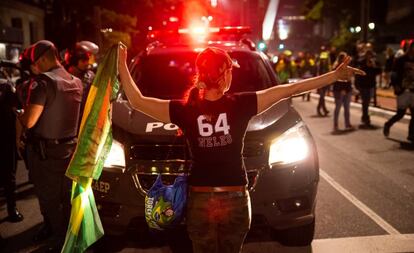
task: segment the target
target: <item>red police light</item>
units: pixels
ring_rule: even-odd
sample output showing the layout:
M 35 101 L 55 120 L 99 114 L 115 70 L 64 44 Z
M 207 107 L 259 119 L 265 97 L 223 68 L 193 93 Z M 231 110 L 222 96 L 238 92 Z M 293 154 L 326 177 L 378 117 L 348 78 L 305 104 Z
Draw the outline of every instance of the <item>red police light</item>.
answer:
M 196 26 L 192 26 L 188 28 L 182 28 L 175 30 L 153 30 L 148 32 L 147 37 L 150 41 L 157 40 L 165 40 L 165 39 L 169 40 L 173 38 L 177 38 L 181 36 L 187 36 L 192 39 L 196 41 L 204 41 L 212 35 L 236 35 L 240 36 L 242 35 L 251 33 L 251 28 L 246 26 L 232 26 L 218 27 Z

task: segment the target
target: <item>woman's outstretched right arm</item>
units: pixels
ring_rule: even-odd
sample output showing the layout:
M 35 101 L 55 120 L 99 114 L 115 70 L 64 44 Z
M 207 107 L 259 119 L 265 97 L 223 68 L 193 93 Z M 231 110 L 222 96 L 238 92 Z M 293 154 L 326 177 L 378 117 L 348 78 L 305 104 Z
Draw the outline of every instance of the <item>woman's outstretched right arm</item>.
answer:
M 142 112 L 156 119 L 166 123 L 170 121 L 169 108 L 169 104 L 170 100 L 165 100 L 151 97 L 147 97 L 142 94 L 138 87 L 135 83 L 129 72 L 126 61 L 127 57 L 127 47 L 120 42 L 118 60 L 118 69 L 122 86 L 125 93 L 131 105 L 134 109 Z

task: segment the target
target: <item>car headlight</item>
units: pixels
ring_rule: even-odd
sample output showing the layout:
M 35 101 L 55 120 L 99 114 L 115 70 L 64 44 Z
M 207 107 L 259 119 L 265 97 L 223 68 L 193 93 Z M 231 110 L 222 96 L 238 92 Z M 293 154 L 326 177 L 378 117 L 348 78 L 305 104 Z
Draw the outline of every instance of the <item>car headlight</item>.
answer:
M 271 142 L 269 153 L 269 165 L 271 166 L 276 164 L 280 164 L 284 165 L 294 163 L 303 160 L 308 157 L 310 148 L 309 143 L 307 139 L 309 135 L 307 130 L 302 122 L 301 122 L 289 129 L 280 136 L 275 139 Z
M 105 161 L 104 166 L 105 167 L 125 167 L 125 158 L 124 149 L 122 144 L 115 140 L 113 140 L 110 151 Z

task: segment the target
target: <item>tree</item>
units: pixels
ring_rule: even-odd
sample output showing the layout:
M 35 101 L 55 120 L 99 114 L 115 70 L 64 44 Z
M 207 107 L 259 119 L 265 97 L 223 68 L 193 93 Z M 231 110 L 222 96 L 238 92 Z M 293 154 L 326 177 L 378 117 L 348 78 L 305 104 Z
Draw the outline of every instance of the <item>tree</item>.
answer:
M 126 46 L 130 47 L 132 43 L 131 37 L 136 35 L 140 31 L 136 30 L 137 18 L 124 14 L 120 14 L 110 10 L 104 9 L 100 9 L 100 23 L 101 27 L 100 29 L 103 36 L 102 45 L 102 51 L 106 51 L 106 49 L 117 43 L 121 40 Z
M 353 24 L 358 24 L 359 22 L 359 1 L 355 0 L 340 1 L 332 0 L 307 0 L 304 4 L 304 11 L 306 15 L 307 19 L 311 20 L 318 23 L 323 23 L 329 20 L 335 25 L 335 33 L 330 38 L 330 43 L 334 46 L 343 50 L 345 49 L 349 49 L 357 38 L 357 36 L 349 31 L 349 27 Z

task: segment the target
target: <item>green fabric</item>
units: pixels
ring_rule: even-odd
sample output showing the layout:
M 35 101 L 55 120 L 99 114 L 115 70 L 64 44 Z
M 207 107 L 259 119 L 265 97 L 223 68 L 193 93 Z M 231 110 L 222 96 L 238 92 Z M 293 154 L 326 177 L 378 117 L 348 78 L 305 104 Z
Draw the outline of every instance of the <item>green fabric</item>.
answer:
M 84 252 L 87 248 L 98 240 L 104 233 L 97 209 L 91 185 L 93 179 L 97 179 L 100 177 L 106 157 L 110 149 L 112 142 L 111 126 L 110 122 L 111 108 L 110 103 L 115 100 L 119 87 L 119 83 L 117 79 L 118 46 L 114 46 L 108 51 L 99 67 L 86 103 L 81 126 L 77 148 L 67 169 L 66 175 L 74 180 L 72 188 L 72 207 L 70 220 L 64 246 L 61 251 L 66 253 L 79 252 Z M 95 92 L 95 96 L 90 94 Z

